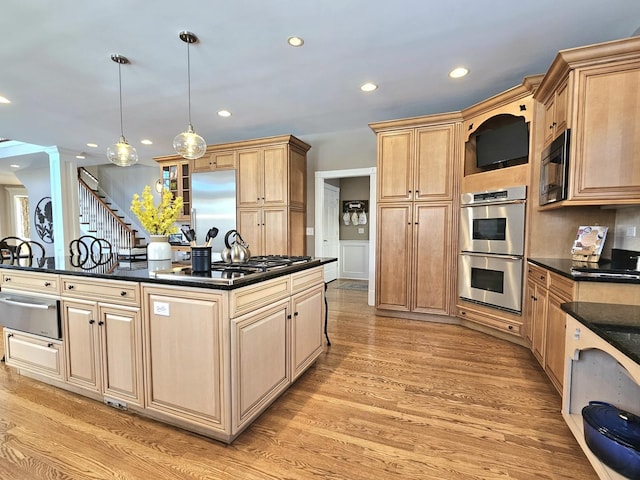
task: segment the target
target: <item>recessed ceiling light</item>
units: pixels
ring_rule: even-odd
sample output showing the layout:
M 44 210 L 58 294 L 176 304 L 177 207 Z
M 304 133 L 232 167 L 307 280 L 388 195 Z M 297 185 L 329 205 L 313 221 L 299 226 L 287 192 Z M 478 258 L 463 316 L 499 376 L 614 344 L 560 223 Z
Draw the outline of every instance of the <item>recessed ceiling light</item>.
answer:
M 369 82 L 364 84 L 360 86 L 361 91 L 366 92 L 370 92 L 376 90 L 378 87 L 379 86 L 373 83 Z
M 226 110 L 221 110 L 217 112 L 218 115 L 222 117 L 229 117 L 232 115 L 230 111 Z
M 87 157 L 83 154 L 79 154 L 74 157 L 77 159 L 84 159 Z
M 469 72 L 468 68 L 462 67 L 457 67 L 450 72 L 449 75 L 452 78 L 460 78 L 466 76 Z
M 0 96 L 0 103 L 4 104 L 8 104 L 12 102 L 4 96 Z
M 20 165 L 16 164 L 10 164 L 10 167 L 13 168 L 20 168 Z
M 296 36 L 290 36 L 287 40 L 288 44 L 291 46 L 295 47 L 299 47 L 303 45 L 304 44 L 304 40 L 300 37 Z
M 142 139 L 141 142 L 141 144 L 147 145 L 151 145 L 154 143 L 151 140 L 147 139 Z
M 96 148 L 100 145 L 93 143 L 88 143 L 86 144 L 88 147 L 95 148 Z

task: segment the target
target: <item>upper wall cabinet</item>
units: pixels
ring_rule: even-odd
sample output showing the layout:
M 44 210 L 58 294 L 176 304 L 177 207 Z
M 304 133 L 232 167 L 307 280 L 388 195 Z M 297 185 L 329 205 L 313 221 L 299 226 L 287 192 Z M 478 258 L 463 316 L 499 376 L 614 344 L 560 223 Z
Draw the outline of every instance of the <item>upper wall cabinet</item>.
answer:
M 544 105 L 545 134 L 543 143 L 548 144 L 565 128 L 571 128 L 571 141 L 569 161 L 569 186 L 566 200 L 555 204 L 550 208 L 571 205 L 636 204 L 640 201 L 640 104 L 640 37 L 632 38 L 572 49 L 559 52 L 533 98 Z
M 378 134 L 378 191 L 379 201 L 451 201 L 454 193 L 454 182 L 456 167 L 456 149 L 457 129 L 455 120 L 460 120 L 460 115 L 446 115 L 429 117 L 435 123 L 416 125 L 416 119 L 370 124 L 371 128 Z
M 178 221 L 189 221 L 191 208 L 190 167 L 190 161 L 178 155 L 154 158 L 160 164 L 163 187 L 170 190 L 174 196 L 179 196 L 183 197 L 183 209 L 181 213 L 178 217 Z

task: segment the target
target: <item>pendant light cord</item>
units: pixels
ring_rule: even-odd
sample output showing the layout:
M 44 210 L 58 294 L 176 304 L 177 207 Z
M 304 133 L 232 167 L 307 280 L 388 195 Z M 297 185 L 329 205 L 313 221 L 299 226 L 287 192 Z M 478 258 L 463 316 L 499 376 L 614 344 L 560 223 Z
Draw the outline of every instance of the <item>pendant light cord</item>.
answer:
M 187 49 L 188 71 L 188 113 L 189 125 L 192 129 L 191 124 L 191 98 L 190 77 L 190 45 L 188 41 L 187 44 Z
M 123 127 L 123 118 L 122 97 L 122 92 L 121 71 L 121 65 L 122 64 L 118 63 L 119 83 L 119 97 L 120 115 L 121 133 L 121 137 L 124 138 Z

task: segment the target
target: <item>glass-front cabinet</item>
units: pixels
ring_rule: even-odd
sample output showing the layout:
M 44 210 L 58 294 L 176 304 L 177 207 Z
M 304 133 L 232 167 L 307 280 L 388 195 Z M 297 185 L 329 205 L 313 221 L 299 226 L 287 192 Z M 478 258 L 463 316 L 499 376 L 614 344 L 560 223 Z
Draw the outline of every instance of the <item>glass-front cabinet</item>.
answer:
M 160 163 L 161 167 L 162 183 L 164 188 L 170 190 L 174 196 L 183 196 L 183 211 L 177 220 L 184 221 L 190 220 L 191 202 L 190 171 L 190 165 L 189 160 L 181 159 L 182 160 L 175 159 L 171 160 L 165 160 Z

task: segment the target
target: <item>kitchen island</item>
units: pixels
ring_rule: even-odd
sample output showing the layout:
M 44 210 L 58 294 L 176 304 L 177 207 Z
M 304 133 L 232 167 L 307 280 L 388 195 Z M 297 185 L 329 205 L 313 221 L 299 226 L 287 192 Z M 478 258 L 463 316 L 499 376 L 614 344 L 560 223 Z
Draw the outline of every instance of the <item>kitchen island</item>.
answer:
M 562 305 L 562 309 L 567 314 L 565 343 L 566 347 L 565 375 L 562 412 L 566 422 L 600 478 L 620 480 L 626 478 L 602 463 L 591 451 L 585 441 L 582 414 L 582 409 L 592 401 L 603 401 L 635 414 L 640 414 L 640 306 L 586 302 L 570 302 Z
M 0 291 L 6 293 L 58 301 L 60 324 L 58 339 L 44 336 L 33 330 L 4 327 L 5 362 L 22 374 L 122 409 L 126 409 L 227 443 L 231 442 L 305 371 L 323 351 L 323 326 L 325 311 L 323 265 L 336 259 L 310 258 L 306 261 L 235 279 L 213 279 L 214 275 L 190 273 L 187 265 L 175 265 L 168 271 L 179 270 L 182 274 L 163 277 L 142 263 L 125 267 L 116 263 L 86 267 L 69 258 L 51 259 L 20 265 L 0 265 Z

